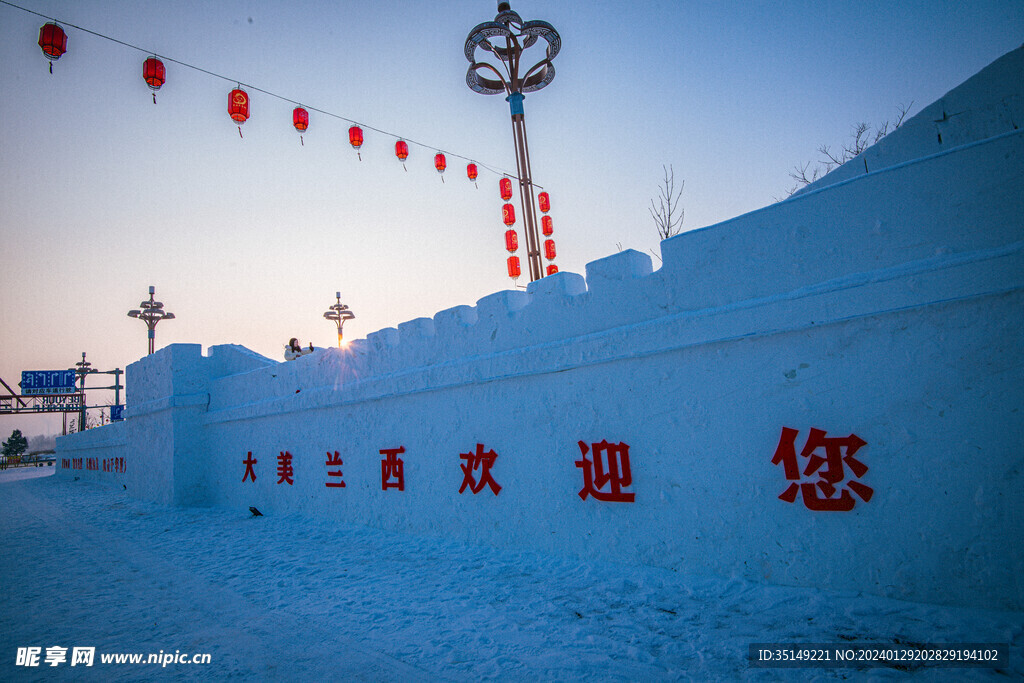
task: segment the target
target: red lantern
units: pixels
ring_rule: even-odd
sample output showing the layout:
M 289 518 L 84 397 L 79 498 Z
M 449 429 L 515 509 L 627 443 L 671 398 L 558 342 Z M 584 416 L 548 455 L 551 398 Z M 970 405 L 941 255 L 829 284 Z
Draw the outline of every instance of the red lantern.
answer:
M 143 68 L 143 77 L 149 88 L 153 91 L 152 95 L 154 104 L 156 103 L 155 93 L 161 88 L 165 81 L 165 67 L 161 60 L 160 60 L 153 55 L 145 60 Z
M 467 166 L 467 175 L 468 179 L 475 182 L 478 176 L 478 172 L 477 165 L 473 163 L 469 163 Z
M 549 264 L 547 267 L 547 275 L 552 275 L 558 272 L 559 272 L 558 267 L 554 264 Z
M 443 174 L 446 168 L 446 159 L 444 153 L 437 153 L 434 158 L 434 164 L 436 169 L 441 176 L 442 182 L 444 182 Z
M 515 212 L 513 204 L 505 203 L 502 208 L 502 215 L 503 221 L 506 226 L 512 226 L 515 222 Z
M 67 35 L 60 26 L 55 23 L 51 22 L 41 26 L 38 43 L 47 59 L 50 60 L 49 70 L 52 75 L 52 63 L 58 59 L 66 52 L 67 44 Z
M 304 132 L 308 127 L 309 116 L 307 110 L 301 107 L 296 107 L 293 111 L 293 124 L 297 131 Z
M 508 276 L 513 279 L 517 279 L 521 273 L 519 257 L 515 256 L 510 256 L 507 260 Z
M 296 107 L 293 111 L 293 124 L 295 128 L 300 134 L 300 143 L 304 145 L 302 133 L 308 129 L 309 116 L 308 111 L 301 107 Z
M 406 142 L 402 140 L 398 140 L 395 145 L 395 153 L 398 159 L 403 162 L 403 168 L 407 171 L 404 163 L 409 153 L 408 146 Z
M 245 123 L 249 117 L 249 98 L 246 92 L 240 88 L 236 88 L 229 93 L 228 112 L 231 118 L 238 126 L 240 137 L 242 137 L 241 129 L 241 125 Z
M 554 260 L 556 257 L 555 242 L 551 239 L 549 239 L 544 242 L 545 256 L 548 260 Z
M 508 229 L 505 234 L 506 248 L 508 252 L 513 253 L 517 251 L 519 246 L 516 230 Z
M 550 200 L 548 192 L 541 192 L 538 196 L 539 205 L 540 209 L 543 213 L 547 213 L 550 209 Z
M 552 220 L 550 216 L 546 215 L 542 217 L 542 231 L 545 236 L 551 236 L 553 233 L 553 224 Z
M 357 156 L 361 162 L 361 154 L 359 151 L 363 143 L 363 130 L 357 125 L 352 125 L 349 130 L 349 138 L 351 146 L 357 151 Z
M 512 196 L 512 184 L 510 179 L 504 176 L 499 182 L 499 186 L 501 198 L 506 202 L 510 200 Z

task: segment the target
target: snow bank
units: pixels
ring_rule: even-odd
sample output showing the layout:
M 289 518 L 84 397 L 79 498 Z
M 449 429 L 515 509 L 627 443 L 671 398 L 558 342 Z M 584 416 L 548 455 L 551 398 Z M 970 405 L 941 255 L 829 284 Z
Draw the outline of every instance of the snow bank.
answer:
M 127 419 L 123 424 L 58 440 L 59 476 L 79 476 L 75 463 L 102 449 L 116 471 L 89 470 L 147 500 L 184 505 L 254 506 L 266 514 L 296 512 L 402 532 L 792 585 L 839 587 L 917 601 L 1024 610 L 1024 552 L 1012 539 L 1024 536 L 1020 462 L 1024 321 L 1024 131 L 984 129 L 984 135 L 955 148 L 898 163 L 662 243 L 663 266 L 655 272 L 648 256 L 629 250 L 587 265 L 585 277 L 563 272 L 530 285 L 376 332 L 345 350 L 322 350 L 292 363 L 277 363 L 236 346 L 171 345 L 127 368 Z M 1013 78 L 1004 84 L 964 90 L 990 100 L 1021 87 Z
M 6 505 L 0 566 L 35 569 L 4 583 L 0 627 L 0 679 L 7 681 L 418 681 L 766 681 L 874 680 L 973 681 L 1024 680 L 1024 649 L 1021 614 L 948 606 L 925 605 L 863 595 L 831 584 L 815 588 L 768 586 L 725 577 L 697 577 L 657 568 L 620 565 L 397 534 L 339 521 L 288 513 L 254 518 L 244 509 L 170 508 L 128 498 L 123 491 L 54 478 L 8 484 L 0 471 L 0 493 Z M 861 644 L 1010 643 L 1005 669 L 945 669 L 897 662 L 888 668 L 758 669 L 749 665 L 749 645 L 756 642 Z M 65 647 L 96 647 L 94 666 L 16 667 L 15 652 L 26 647 Z M 210 653 L 209 665 L 104 665 L 109 653 L 178 653 Z

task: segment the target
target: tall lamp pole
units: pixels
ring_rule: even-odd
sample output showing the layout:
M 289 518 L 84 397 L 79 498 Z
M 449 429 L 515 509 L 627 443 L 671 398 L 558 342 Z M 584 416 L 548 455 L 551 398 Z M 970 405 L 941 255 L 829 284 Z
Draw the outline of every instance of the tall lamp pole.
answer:
M 146 323 L 148 330 L 148 354 L 153 354 L 155 350 L 155 326 L 162 320 L 175 318 L 174 314 L 163 310 L 163 303 L 154 300 L 155 286 L 149 286 L 149 300 L 140 303 L 141 310 L 135 309 L 129 311 L 127 315 L 130 317 L 137 318 Z
M 96 370 L 91 368 L 91 363 L 86 360 L 86 352 L 82 352 L 82 360 L 74 365 L 76 366 L 75 372 L 78 376 L 80 381 L 81 407 L 79 418 L 78 431 L 81 432 L 86 430 L 87 403 L 85 394 L 86 386 L 86 378 L 88 374 L 96 372 Z
M 498 2 L 498 13 L 494 21 L 481 23 L 470 31 L 465 44 L 465 55 L 470 63 L 466 78 L 468 87 L 479 94 L 505 94 L 510 106 L 520 190 L 527 242 L 527 251 L 531 282 L 543 277 L 540 243 L 537 227 L 535 203 L 525 125 L 525 117 L 523 104 L 524 94 L 542 89 L 553 80 L 555 73 L 552 62 L 560 49 L 560 36 L 551 24 L 537 20 L 524 22 L 518 14 L 511 10 L 508 2 Z M 522 53 L 541 38 L 547 42 L 545 57 L 521 74 L 520 70 Z M 477 47 L 496 56 L 500 63 L 501 69 L 491 63 L 475 61 Z M 481 70 L 489 72 L 497 79 L 480 75 Z
M 338 346 L 341 348 L 343 340 L 343 334 L 342 330 L 344 322 L 355 317 L 354 313 L 345 305 L 340 302 L 340 292 L 336 292 L 336 303 L 330 306 L 328 311 L 323 314 L 324 318 L 335 322 L 337 327 Z

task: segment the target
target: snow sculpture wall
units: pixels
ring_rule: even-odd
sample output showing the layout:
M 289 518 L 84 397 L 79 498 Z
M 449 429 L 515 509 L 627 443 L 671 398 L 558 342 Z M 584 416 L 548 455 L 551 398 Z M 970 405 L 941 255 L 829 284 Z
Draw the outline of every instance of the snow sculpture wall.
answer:
M 172 345 L 128 367 L 126 423 L 58 440 L 61 473 L 79 476 L 74 459 L 106 447 L 106 459 L 124 458 L 120 472 L 90 471 L 152 501 L 192 505 L 256 506 L 266 514 L 294 511 L 396 530 L 505 546 L 525 547 L 787 584 L 832 586 L 924 601 L 1024 610 L 1024 521 L 1020 446 L 1024 441 L 1024 315 L 1024 132 L 1010 128 L 954 149 L 849 179 L 709 228 L 680 235 L 662 244 L 663 266 L 655 272 L 648 256 L 629 250 L 587 265 L 585 277 L 563 272 L 530 285 L 371 334 L 344 351 L 323 350 L 292 363 L 276 363 L 239 347 Z

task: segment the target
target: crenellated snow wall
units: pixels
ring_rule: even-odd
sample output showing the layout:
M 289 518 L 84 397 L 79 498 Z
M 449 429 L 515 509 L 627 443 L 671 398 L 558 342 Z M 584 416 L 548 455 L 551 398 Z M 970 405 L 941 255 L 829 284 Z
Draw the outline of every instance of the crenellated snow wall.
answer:
M 588 264 L 585 277 L 563 272 L 537 282 L 372 334 L 343 350 L 322 350 L 291 363 L 277 363 L 237 346 L 172 345 L 128 367 L 126 421 L 58 440 L 60 474 L 115 482 L 136 497 L 182 505 L 254 506 L 267 515 L 290 510 L 394 530 L 508 547 L 523 547 L 785 584 L 830 586 L 928 602 L 1024 610 L 1024 519 L 1022 447 L 1024 436 L 1024 133 L 1011 124 L 953 147 L 847 178 L 722 224 L 663 241 L 661 267 L 655 272 L 648 256 L 631 250 Z M 1024 64 L 1024 51 L 1018 49 L 972 79 L 979 112 L 989 99 L 1021 119 L 1020 80 L 1005 81 L 1005 59 Z M 904 128 L 914 134 L 913 119 L 886 139 L 894 146 Z

